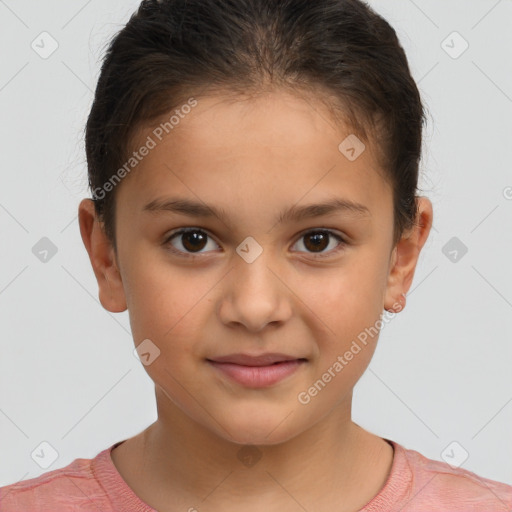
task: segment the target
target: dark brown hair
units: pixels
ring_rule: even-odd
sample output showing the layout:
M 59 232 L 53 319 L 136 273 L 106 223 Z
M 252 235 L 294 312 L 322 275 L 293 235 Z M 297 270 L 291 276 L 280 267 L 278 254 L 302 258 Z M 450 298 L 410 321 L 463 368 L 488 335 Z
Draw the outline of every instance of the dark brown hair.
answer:
M 111 40 L 102 65 L 93 103 L 85 130 L 85 141 L 89 181 L 97 214 L 104 224 L 105 232 L 115 248 L 115 186 L 104 186 L 130 157 L 133 138 L 137 131 L 172 109 L 204 94 L 217 92 L 237 96 L 253 94 L 272 88 L 312 92 L 366 144 L 372 141 L 382 169 L 393 190 L 395 243 L 416 222 L 418 173 L 425 113 L 417 86 L 411 75 L 405 53 L 393 28 L 364 2 L 354 0 L 144 0 L 128 22 Z

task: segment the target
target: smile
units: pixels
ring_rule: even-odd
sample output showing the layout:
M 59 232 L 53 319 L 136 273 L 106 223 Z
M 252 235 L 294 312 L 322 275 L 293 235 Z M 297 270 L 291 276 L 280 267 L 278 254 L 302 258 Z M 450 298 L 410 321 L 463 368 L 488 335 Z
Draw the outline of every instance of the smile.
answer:
M 300 359 L 281 361 L 262 366 L 262 365 L 253 366 L 228 362 L 211 361 L 207 359 L 208 363 L 225 376 L 244 386 L 252 388 L 262 388 L 269 387 L 276 384 L 297 371 L 306 361 L 305 359 Z

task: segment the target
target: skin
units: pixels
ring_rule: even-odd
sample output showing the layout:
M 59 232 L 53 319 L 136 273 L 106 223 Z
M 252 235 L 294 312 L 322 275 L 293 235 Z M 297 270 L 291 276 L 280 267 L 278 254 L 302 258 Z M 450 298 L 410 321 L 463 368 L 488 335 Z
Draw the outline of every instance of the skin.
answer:
M 110 312 L 129 311 L 135 346 L 149 338 L 161 353 L 145 370 L 155 383 L 158 421 L 112 450 L 112 459 L 121 476 L 142 500 L 160 511 L 197 509 L 203 511 L 260 510 L 356 511 L 377 495 L 386 482 L 393 460 L 393 449 L 386 441 L 355 424 L 351 418 L 352 390 L 370 363 L 379 336 L 373 336 L 336 376 L 306 404 L 298 402 L 298 394 L 308 390 L 350 347 L 364 329 L 375 325 L 384 309 L 397 312 L 403 308 L 421 250 L 428 237 L 433 217 L 431 202 L 422 196 L 416 225 L 393 247 L 392 191 L 379 169 L 371 143 L 355 161 L 348 160 L 337 147 L 352 131 L 333 120 L 319 99 L 275 90 L 249 99 L 227 101 L 221 96 L 198 97 L 198 105 L 117 185 L 116 226 L 117 254 L 106 237 L 89 198 L 79 205 L 80 231 L 98 282 L 100 303 Z M 308 359 L 293 375 L 267 389 L 251 389 L 231 381 L 209 365 L 205 359 L 235 353 L 257 353 L 278 352 Z M 363 203 L 371 213 L 365 217 L 342 212 L 276 225 L 277 213 L 292 206 L 322 202 L 334 196 Z M 173 196 L 197 200 L 226 211 L 225 222 L 212 218 L 194 218 L 169 212 L 143 212 L 144 205 L 153 200 Z M 180 235 L 167 242 L 172 232 L 183 227 L 194 227 L 209 235 L 193 259 L 170 252 L 170 246 L 183 253 L 194 251 Z M 331 236 L 317 251 L 304 231 L 328 228 L 348 241 L 337 253 L 338 240 Z M 236 248 L 250 235 L 264 251 L 250 264 L 238 255 Z M 239 449 L 251 444 L 261 457 L 251 468 L 240 461 Z M 138 149 L 154 126 L 139 131 Z

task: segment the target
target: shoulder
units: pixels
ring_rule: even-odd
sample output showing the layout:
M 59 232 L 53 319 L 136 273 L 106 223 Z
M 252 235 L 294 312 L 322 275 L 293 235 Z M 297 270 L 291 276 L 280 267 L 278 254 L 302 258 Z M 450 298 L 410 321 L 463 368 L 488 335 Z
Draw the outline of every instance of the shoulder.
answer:
M 468 470 L 458 467 L 454 467 L 447 463 L 427 458 L 417 451 L 399 447 L 409 469 L 411 479 L 407 498 L 409 507 L 416 512 L 436 509 L 441 510 L 472 512 L 508 512 L 512 511 L 512 486 L 501 482 L 482 477 Z M 405 507 L 404 511 L 410 509 Z
M 104 450 L 93 459 L 78 458 L 65 467 L 47 472 L 37 477 L 0 487 L 0 511 L 5 512 L 18 512 L 22 511 L 41 512 L 56 512 L 60 511 L 75 512 L 83 512 L 99 505 L 104 505 L 99 509 L 106 512 L 110 510 L 106 496 L 93 471 L 93 461 L 106 452 Z

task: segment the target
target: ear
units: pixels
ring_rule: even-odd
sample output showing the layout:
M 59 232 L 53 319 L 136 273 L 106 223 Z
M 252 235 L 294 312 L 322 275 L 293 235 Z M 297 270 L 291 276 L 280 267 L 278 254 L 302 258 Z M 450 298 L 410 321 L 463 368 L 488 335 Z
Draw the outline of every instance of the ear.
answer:
M 98 220 L 95 210 L 94 204 L 91 199 L 83 199 L 79 206 L 78 213 L 81 236 L 89 256 L 99 287 L 99 299 L 103 307 L 110 312 L 122 312 L 127 309 L 127 305 L 122 281 L 117 262 L 115 251 L 107 237 L 104 231 L 103 223 Z
M 400 312 L 405 305 L 405 297 L 401 297 L 407 293 L 413 281 L 414 274 L 421 250 L 426 242 L 432 226 L 433 216 L 433 210 L 431 201 L 425 197 L 418 197 L 418 212 L 415 224 L 408 232 L 404 234 L 400 240 L 393 249 L 390 260 L 390 265 L 385 295 L 384 307 L 388 311 Z

